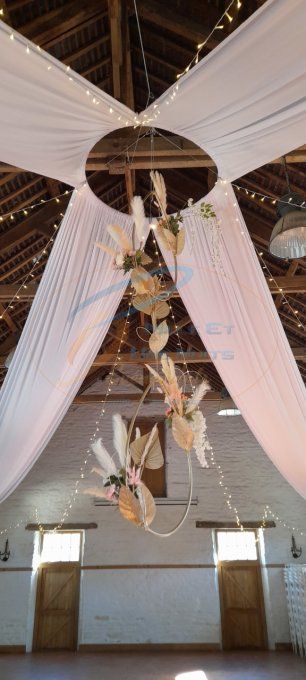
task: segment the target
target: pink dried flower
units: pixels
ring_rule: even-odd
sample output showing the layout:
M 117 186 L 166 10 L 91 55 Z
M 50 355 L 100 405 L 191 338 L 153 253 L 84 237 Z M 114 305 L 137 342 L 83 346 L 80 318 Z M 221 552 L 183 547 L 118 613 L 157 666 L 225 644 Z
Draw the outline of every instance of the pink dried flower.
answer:
M 115 501 L 116 499 L 116 487 L 113 483 L 113 485 L 109 486 L 106 491 L 106 498 L 111 501 Z
M 131 486 L 137 486 L 141 484 L 140 473 L 140 468 L 136 470 L 136 469 L 135 465 L 133 468 L 128 468 L 127 472 L 128 474 L 128 484 Z

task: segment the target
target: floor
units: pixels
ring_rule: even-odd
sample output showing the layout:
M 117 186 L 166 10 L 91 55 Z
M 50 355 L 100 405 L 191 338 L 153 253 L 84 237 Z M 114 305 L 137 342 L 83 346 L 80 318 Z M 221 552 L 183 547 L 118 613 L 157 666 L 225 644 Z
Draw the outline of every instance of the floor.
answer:
M 306 680 L 306 662 L 292 654 L 284 652 L 230 653 L 157 653 L 121 653 L 117 654 L 109 653 L 102 654 L 44 653 L 17 656 L 0 655 L 0 680 Z

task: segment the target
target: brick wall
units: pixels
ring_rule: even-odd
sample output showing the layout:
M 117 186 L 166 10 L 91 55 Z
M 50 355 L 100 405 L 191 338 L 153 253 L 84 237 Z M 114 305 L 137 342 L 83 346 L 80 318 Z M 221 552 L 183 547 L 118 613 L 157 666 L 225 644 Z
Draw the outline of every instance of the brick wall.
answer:
M 94 507 L 91 497 L 82 494 L 82 489 L 97 482 L 97 478 L 91 475 L 82 480 L 78 497 L 69 517 L 72 522 L 96 521 L 99 529 L 86 532 L 84 549 L 81 591 L 79 643 L 84 644 L 142 643 L 152 642 L 207 643 L 220 642 L 220 607 L 214 563 L 212 532 L 195 528 L 196 520 L 234 520 L 224 501 L 216 470 L 202 470 L 194 459 L 195 486 L 193 496 L 198 497 L 198 506 L 193 506 L 184 527 L 170 539 L 158 539 L 124 521 L 114 507 Z M 35 589 L 31 587 L 31 572 L 22 570 L 32 567 L 34 534 L 24 530 L 25 523 L 35 521 L 34 508 L 38 508 L 39 519 L 43 522 L 58 522 L 74 486 L 100 407 L 73 405 L 46 449 L 22 484 L 0 507 L 0 528 L 22 521 L 20 528 L 9 532 L 12 556 L 7 563 L 0 562 L 0 609 L 5 612 L 0 621 L 0 645 L 30 643 Z M 266 503 L 290 523 L 305 529 L 305 503 L 284 480 L 263 452 L 241 417 L 223 418 L 216 415 L 216 403 L 205 403 L 209 435 L 216 459 L 223 467 L 227 483 L 242 520 L 260 520 Z M 290 544 L 291 532 L 281 528 L 266 530 L 264 537 L 264 550 L 267 569 L 263 570 L 270 647 L 289 640 L 289 633 L 281 564 L 291 561 Z M 173 442 L 172 435 L 168 432 L 166 454 L 167 493 L 170 498 L 184 498 L 187 494 L 187 466 L 185 455 Z M 102 427 L 105 444 L 111 449 L 111 413 L 119 411 L 128 417 L 133 414 L 133 403 L 108 405 Z M 183 507 L 158 507 L 155 527 L 165 530 L 171 528 L 183 511 Z M 159 403 L 143 407 L 142 415 L 159 415 L 164 411 Z M 86 569 L 86 567 L 111 566 L 149 565 L 142 569 Z M 121 383 L 115 388 L 119 391 L 128 392 L 127 384 Z M 94 391 L 103 392 L 104 386 L 101 382 L 95 386 Z M 298 541 L 306 552 L 306 540 Z M 0 550 L 4 547 L 4 536 L 0 540 Z M 174 565 L 166 570 L 159 565 Z M 158 564 L 158 569 L 148 568 Z

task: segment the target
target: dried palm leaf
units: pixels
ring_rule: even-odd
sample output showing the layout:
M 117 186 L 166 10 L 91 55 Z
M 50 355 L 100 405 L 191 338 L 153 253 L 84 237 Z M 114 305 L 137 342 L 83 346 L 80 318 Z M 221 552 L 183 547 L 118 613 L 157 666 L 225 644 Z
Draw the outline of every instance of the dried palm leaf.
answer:
M 164 348 L 168 341 L 169 337 L 169 331 L 168 326 L 166 321 L 161 322 L 155 330 L 151 335 L 149 339 L 149 346 L 151 350 L 154 354 L 157 354 Z
M 149 315 L 151 315 L 152 309 L 152 302 L 153 298 L 150 294 L 146 293 L 146 294 L 139 295 L 135 295 L 133 298 L 133 304 L 134 308 L 145 313 Z
M 183 252 L 185 245 L 185 229 L 181 228 L 179 232 L 176 237 L 176 254 L 179 255 Z
M 175 412 L 172 417 L 172 430 L 173 436 L 176 442 L 180 447 L 186 451 L 190 451 L 193 445 L 194 434 L 187 422 L 184 418 L 180 416 Z
M 176 254 L 177 250 L 177 238 L 170 230 L 163 227 L 158 227 L 156 232 L 158 240 L 160 240 L 161 244 L 165 249 L 169 250 L 174 254 Z
M 163 318 L 169 315 L 170 309 L 168 303 L 162 300 L 163 301 L 158 301 L 155 305 L 155 314 L 157 319 Z
M 141 483 L 137 491 L 139 498 L 142 513 L 143 523 L 145 525 L 150 525 L 154 519 L 156 512 L 156 508 L 155 504 L 154 499 L 151 493 L 144 483 Z
M 141 295 L 143 294 L 154 293 L 155 283 L 154 285 L 154 280 L 150 274 L 141 266 L 136 266 L 131 272 L 131 284 L 134 288 L 137 294 Z
M 150 432 L 135 439 L 130 445 L 130 452 L 133 460 L 136 465 L 142 465 L 144 462 L 144 466 L 149 469 L 158 469 L 163 466 L 164 461 L 159 438 L 157 424 L 156 424 Z
M 141 508 L 139 500 L 137 500 L 132 492 L 125 486 L 121 486 L 119 494 L 119 509 L 123 517 L 130 521 L 140 527 L 142 523 L 142 515 Z

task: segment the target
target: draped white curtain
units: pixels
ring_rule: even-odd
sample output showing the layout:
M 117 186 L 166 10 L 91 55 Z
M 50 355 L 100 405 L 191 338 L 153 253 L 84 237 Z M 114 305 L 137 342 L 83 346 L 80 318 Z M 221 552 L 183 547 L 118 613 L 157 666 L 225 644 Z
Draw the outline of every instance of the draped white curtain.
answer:
M 208 152 L 215 161 L 221 178 L 233 180 L 301 145 L 306 143 L 306 42 L 305 38 L 306 10 L 306 0 L 270 0 L 265 4 L 196 66 L 178 81 L 178 91 L 173 85 L 147 111 L 148 117 L 152 116 L 156 126 L 173 131 L 191 140 Z
M 208 223 L 189 211 L 183 212 L 188 241 L 183 254 L 178 258 L 182 276 L 186 281 L 179 289 L 180 295 L 201 338 L 219 374 L 257 440 L 282 474 L 301 495 L 306 499 L 306 411 L 305 388 L 260 266 L 231 185 L 222 185 L 218 182 L 215 187 L 205 199 L 214 206 L 216 213 L 221 220 L 221 236 L 219 246 L 220 261 L 213 267 L 213 260 L 216 243 Z M 171 257 L 164 251 L 165 260 L 172 265 Z
M 85 180 L 85 164 L 89 152 L 99 139 L 116 129 L 132 123 L 135 114 L 122 104 L 65 66 L 19 34 L 0 21 L 0 74 L 1 90 L 0 113 L 0 161 L 77 186 Z
M 233 179 L 306 142 L 306 0 L 270 0 L 244 24 L 185 76 L 140 117 L 41 50 L 0 21 L 0 161 L 78 186 L 84 181 L 87 154 L 97 141 L 112 130 L 144 121 L 189 137 L 214 158 L 221 176 Z M 131 218 L 106 208 L 85 186 L 77 193 L 61 228 L 1 393 L 0 402 L 0 500 L 10 493 L 31 467 L 60 422 L 101 344 L 122 295 L 121 274 L 111 270 L 110 258 L 94 248 L 94 240 L 105 240 L 105 225 L 113 220 L 130 230 Z M 306 483 L 305 464 L 302 456 L 301 419 L 303 396 L 300 378 L 247 234 L 241 244 L 224 223 L 223 242 L 228 251 L 223 263 L 228 279 L 217 278 L 213 270 L 204 272 L 209 256 L 203 233 L 198 234 L 200 250 L 193 254 L 194 280 L 197 286 L 197 297 L 191 296 L 189 286 L 182 290 L 182 297 L 209 350 L 211 338 L 204 337 L 203 324 L 198 321 L 201 312 L 206 323 L 218 312 L 218 324 L 231 312 L 235 324 L 235 360 L 216 363 L 219 372 L 257 438 L 287 479 L 305 496 Z M 80 308 L 80 303 L 116 282 L 120 287 Z M 217 193 L 213 196 L 218 214 L 228 214 L 232 207 Z M 241 266 L 240 254 L 244 262 L 242 285 L 239 297 L 232 279 Z M 248 314 L 246 297 L 241 293 L 250 288 L 252 315 Z M 217 347 L 222 347 L 221 336 L 213 336 Z M 79 348 L 71 364 L 71 347 Z M 211 290 L 209 304 L 202 294 Z M 261 378 L 260 368 L 269 362 Z M 257 292 L 262 302 L 253 303 Z
M 95 246 L 97 241 L 113 246 L 106 230 L 107 224 L 117 222 L 131 235 L 132 219 L 110 208 L 97 199 L 87 185 L 72 195 L 67 212 L 60 229 L 19 343 L 0 394 L 0 411 L 1 415 L 0 446 L 1 473 L 0 478 L 0 501 L 10 494 L 27 473 L 46 445 L 62 419 L 86 375 L 101 345 L 115 314 L 129 279 L 113 269 L 111 257 Z

